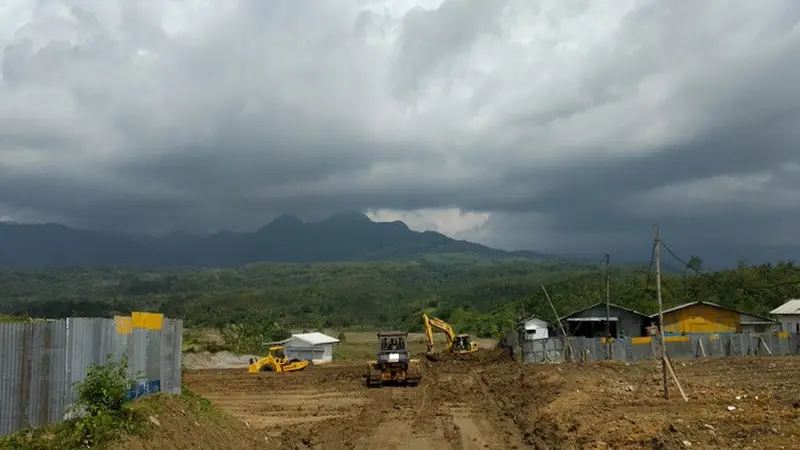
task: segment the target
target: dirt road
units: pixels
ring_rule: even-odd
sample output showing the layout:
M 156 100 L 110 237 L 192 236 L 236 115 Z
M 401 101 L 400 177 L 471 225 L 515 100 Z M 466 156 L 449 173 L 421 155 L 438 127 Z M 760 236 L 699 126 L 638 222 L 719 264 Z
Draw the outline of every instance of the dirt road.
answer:
M 661 399 L 660 376 L 657 363 L 595 363 L 521 366 L 507 361 L 462 361 L 424 362 L 423 381 L 418 387 L 369 389 L 363 386 L 361 364 L 321 366 L 293 374 L 250 374 L 240 370 L 190 372 L 185 375 L 185 384 L 266 436 L 273 448 L 354 449 L 502 449 L 525 448 L 553 449 L 590 448 L 739 448 L 768 449 L 793 448 L 800 431 L 800 358 L 747 358 L 676 362 L 675 368 L 691 398 L 687 404 L 675 392 L 671 400 Z

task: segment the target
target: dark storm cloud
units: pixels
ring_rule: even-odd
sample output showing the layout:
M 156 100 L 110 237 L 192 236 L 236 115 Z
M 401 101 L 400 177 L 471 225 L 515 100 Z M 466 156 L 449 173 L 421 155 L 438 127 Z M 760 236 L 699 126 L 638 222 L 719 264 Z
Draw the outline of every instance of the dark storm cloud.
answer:
M 738 251 L 783 257 L 800 242 L 789 230 L 800 218 L 800 64 L 800 3 L 791 0 L 747 3 L 632 0 L 628 2 L 475 0 L 209 2 L 155 3 L 15 0 L 0 20 L 0 219 L 56 220 L 87 227 L 123 230 L 254 228 L 285 211 L 311 217 L 342 210 L 373 210 L 375 218 L 406 218 L 413 227 L 431 228 L 494 245 L 569 253 L 613 251 L 646 259 L 652 221 L 660 221 L 674 247 L 723 259 Z

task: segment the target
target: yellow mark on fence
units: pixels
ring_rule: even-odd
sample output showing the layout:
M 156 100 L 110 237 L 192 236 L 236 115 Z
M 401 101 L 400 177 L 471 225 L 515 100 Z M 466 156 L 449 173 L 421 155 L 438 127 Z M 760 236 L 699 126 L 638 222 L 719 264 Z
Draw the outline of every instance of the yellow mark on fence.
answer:
M 789 338 L 789 332 L 780 331 L 782 332 L 778 332 L 778 337 L 784 339 Z
M 116 332 L 119 334 L 127 335 L 132 333 L 133 326 L 132 322 L 132 318 L 127 316 L 114 316 Z
M 132 312 L 131 315 L 133 326 L 133 328 L 136 328 L 152 330 L 161 330 L 163 326 L 163 314 L 157 314 L 142 312 Z
M 653 338 L 649 337 L 632 337 L 631 339 L 631 343 L 634 344 L 649 344 Z

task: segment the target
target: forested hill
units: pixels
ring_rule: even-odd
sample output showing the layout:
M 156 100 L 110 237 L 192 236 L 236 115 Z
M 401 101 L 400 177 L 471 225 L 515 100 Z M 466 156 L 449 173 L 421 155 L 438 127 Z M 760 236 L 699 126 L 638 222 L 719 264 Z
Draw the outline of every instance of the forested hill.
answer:
M 196 270 L 94 269 L 0 270 L 0 314 L 26 314 L 49 317 L 80 316 L 106 316 L 138 310 L 158 311 L 187 320 L 186 325 L 220 327 L 230 323 L 279 324 L 288 328 L 309 328 L 367 326 L 419 330 L 423 310 L 451 322 L 460 331 L 488 337 L 515 323 L 523 313 L 553 319 L 553 314 L 540 288 L 545 283 L 560 316 L 604 299 L 603 267 L 523 260 L 491 261 L 480 257 L 438 255 L 405 262 L 304 264 L 262 263 L 235 269 Z M 663 298 L 666 307 L 696 300 L 710 301 L 762 315 L 791 298 L 800 296 L 800 269 L 790 262 L 709 273 L 688 270 L 663 276 Z M 649 314 L 656 311 L 653 272 L 646 267 L 613 267 L 611 274 L 611 301 Z
M 71 228 L 57 224 L 22 224 L 0 223 L 0 267 L 90 267 L 113 266 L 162 267 L 235 267 L 257 262 L 288 262 L 305 263 L 359 261 L 383 261 L 415 259 L 431 254 L 468 253 L 488 258 L 525 258 L 540 259 L 544 256 L 531 252 L 508 252 L 461 240 L 456 240 L 433 231 L 419 232 L 411 230 L 402 222 L 378 223 L 359 213 L 344 213 L 335 215 L 324 221 L 307 223 L 288 215 L 281 216 L 255 232 L 222 232 L 211 235 L 199 236 L 183 233 L 174 233 L 160 237 L 140 237 Z

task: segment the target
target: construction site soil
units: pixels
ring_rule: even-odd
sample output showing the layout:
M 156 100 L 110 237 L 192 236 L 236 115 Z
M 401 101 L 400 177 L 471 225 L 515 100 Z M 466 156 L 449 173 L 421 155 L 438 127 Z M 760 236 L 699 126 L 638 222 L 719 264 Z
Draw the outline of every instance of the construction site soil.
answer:
M 187 372 L 183 381 L 191 390 L 210 399 L 212 403 L 243 422 L 242 430 L 259 440 L 261 449 L 460 449 L 657 449 L 697 448 L 784 449 L 796 448 L 800 433 L 800 358 L 774 357 L 674 361 L 675 370 L 690 400 L 684 403 L 674 384 L 670 385 L 671 399 L 663 399 L 661 368 L 656 360 L 637 363 L 609 362 L 521 365 L 486 350 L 474 355 L 431 362 L 421 358 L 423 380 L 418 387 L 365 388 L 363 381 L 364 363 L 340 363 L 311 367 L 303 372 L 250 374 L 243 370 L 210 370 Z

